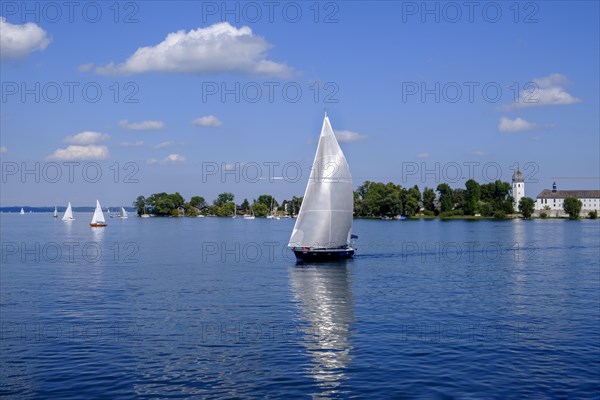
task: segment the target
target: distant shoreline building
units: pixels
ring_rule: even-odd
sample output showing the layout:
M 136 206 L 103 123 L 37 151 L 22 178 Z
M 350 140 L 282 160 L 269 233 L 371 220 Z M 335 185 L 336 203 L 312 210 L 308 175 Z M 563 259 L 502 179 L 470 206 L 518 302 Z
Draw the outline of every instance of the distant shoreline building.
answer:
M 536 197 L 534 210 L 536 215 L 540 215 L 541 212 L 545 212 L 550 216 L 562 217 L 567 215 L 563 210 L 564 199 L 568 197 L 573 197 L 579 199 L 582 203 L 582 208 L 579 216 L 586 216 L 591 211 L 600 211 L 600 190 L 557 190 L 556 182 L 553 182 L 552 190 L 545 189 Z M 514 207 L 516 212 L 518 212 L 518 206 L 521 198 L 525 197 L 525 184 L 523 174 L 517 169 L 512 177 L 512 195 L 514 199 Z
M 514 209 L 518 211 L 518 206 L 521 198 L 525 197 L 525 186 L 523 174 L 517 169 L 512 177 L 512 195 L 514 199 Z
M 564 199 L 568 197 L 573 197 L 579 199 L 582 203 L 581 215 L 585 216 L 591 211 L 596 210 L 596 211 L 600 210 L 600 190 L 557 190 L 556 182 L 554 182 L 551 190 L 545 189 L 536 197 L 535 210 L 539 213 L 545 211 L 553 212 L 555 216 L 565 216 L 566 214 L 563 208 Z

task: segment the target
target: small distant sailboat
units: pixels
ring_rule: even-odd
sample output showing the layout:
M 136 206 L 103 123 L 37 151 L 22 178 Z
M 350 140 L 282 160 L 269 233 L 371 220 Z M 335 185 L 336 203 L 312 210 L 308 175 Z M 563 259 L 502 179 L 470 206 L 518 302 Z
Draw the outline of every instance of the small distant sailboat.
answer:
M 234 209 L 232 215 L 232 219 L 236 219 L 237 217 L 236 212 L 236 208 L 234 204 Z
M 270 212 L 267 216 L 268 219 L 280 220 L 280 218 L 277 214 L 273 206 L 274 206 L 274 199 L 272 196 L 271 201 L 272 199 L 271 203 Z
M 255 219 L 255 214 L 254 216 L 252 208 L 250 205 L 250 214 L 245 214 L 243 217 L 243 218 L 248 220 Z
M 92 227 L 103 227 L 107 226 L 99 201 L 97 199 L 97 202 L 93 217 L 90 223 L 91 228 Z
M 71 203 L 69 202 L 66 210 L 63 216 L 62 220 L 65 221 L 70 221 L 75 219 L 73 213 L 71 205 Z
M 53 213 L 53 218 L 56 218 L 54 219 L 58 218 L 58 213 L 57 208 L 55 205 L 55 209 Z
M 327 115 L 325 115 L 312 169 L 301 206 L 288 245 L 292 249 L 298 260 L 306 260 L 323 261 L 349 258 L 353 256 L 355 252 L 352 241 L 356 236 L 351 234 L 353 218 L 353 194 L 352 179 L 347 161 L 336 139 Z M 335 166 L 335 172 L 332 177 L 331 166 Z
M 25 213 L 23 208 L 21 208 L 20 213 L 20 215 L 24 215 Z
M 147 212 L 145 205 L 144 204 L 143 210 L 143 214 L 140 215 L 141 218 L 149 218 L 150 216 Z
M 124 219 L 128 218 L 128 214 L 124 208 L 125 207 L 121 207 L 121 208 L 118 215 L 119 218 Z

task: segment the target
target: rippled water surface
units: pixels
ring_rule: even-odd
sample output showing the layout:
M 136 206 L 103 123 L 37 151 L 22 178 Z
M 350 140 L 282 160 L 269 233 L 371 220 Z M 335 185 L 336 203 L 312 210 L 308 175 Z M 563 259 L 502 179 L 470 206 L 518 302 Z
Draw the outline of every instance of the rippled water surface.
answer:
M 0 394 L 16 398 L 255 397 L 376 398 L 403 397 L 440 398 L 597 397 L 600 389 L 600 224 L 596 221 L 355 221 L 354 232 L 359 235 L 357 257 L 345 263 L 299 265 L 285 248 L 294 220 L 194 218 L 109 219 L 107 229 L 89 228 L 90 215 L 76 215 L 77 220 L 68 224 L 47 214 L 1 215 L 2 254 L 1 279 Z

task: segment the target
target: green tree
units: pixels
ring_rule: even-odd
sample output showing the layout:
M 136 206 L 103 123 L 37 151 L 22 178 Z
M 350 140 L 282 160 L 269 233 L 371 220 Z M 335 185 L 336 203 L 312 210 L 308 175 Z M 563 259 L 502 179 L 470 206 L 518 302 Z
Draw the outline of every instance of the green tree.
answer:
M 296 215 L 299 213 L 303 199 L 303 197 L 299 197 L 293 196 L 291 201 L 288 204 L 288 214 L 291 215 Z
M 408 195 L 405 203 L 403 207 L 404 208 L 403 213 L 405 216 L 409 217 L 413 216 L 417 214 L 419 210 L 419 205 L 417 200 L 415 197 Z
M 459 209 L 464 210 L 466 198 L 466 190 L 461 188 L 456 188 L 452 190 L 452 194 L 453 206 L 455 209 Z
M 137 197 L 137 198 L 133 203 L 133 205 L 136 209 L 138 217 L 145 213 L 146 201 L 145 196 L 141 195 Z
M 255 216 L 260 217 L 265 217 L 269 212 L 269 210 L 267 206 L 261 202 L 255 201 L 252 205 L 252 210 Z
M 193 196 L 190 200 L 189 204 L 192 208 L 193 207 L 200 209 L 207 207 L 207 204 L 203 196 Z
M 479 184 L 474 179 L 470 179 L 465 183 L 466 191 L 465 196 L 464 211 L 466 215 L 475 215 L 478 210 L 478 205 L 481 198 L 481 188 Z
M 222 217 L 228 217 L 233 215 L 235 208 L 235 203 L 231 202 L 217 206 L 217 205 L 211 207 L 210 213 Z
M 177 192 L 174 194 L 168 194 L 164 192 L 160 192 L 162 193 L 153 194 L 146 200 L 146 204 L 151 208 L 152 213 L 157 215 L 164 216 L 168 216 L 173 215 L 173 211 L 180 207 L 184 206 L 185 202 L 182 196 Z
M 563 207 L 564 211 L 568 214 L 570 219 L 578 219 L 581 211 L 582 206 L 582 202 L 578 199 L 574 197 L 566 197 L 563 203 Z
M 438 184 L 437 190 L 440 196 L 439 195 L 440 212 L 444 212 L 449 211 L 453 209 L 453 192 L 449 185 L 445 183 Z
M 528 197 L 524 197 L 520 199 L 518 207 L 519 208 L 519 212 L 523 215 L 523 217 L 527 219 L 530 218 L 534 211 L 534 207 L 535 203 L 534 203 L 533 199 L 532 199 Z
M 214 200 L 213 204 L 218 206 L 222 206 L 227 203 L 233 202 L 234 200 L 234 196 L 232 193 L 226 192 L 218 195 L 217 199 Z
M 245 198 L 243 202 L 241 203 L 240 208 L 245 212 L 249 211 L 250 207 L 250 205 L 247 199 Z
M 260 195 L 256 201 L 256 202 L 264 204 L 270 210 L 272 206 L 274 209 L 278 207 L 278 203 L 274 198 L 273 196 L 266 194 L 262 194 L 264 195 Z
M 428 188 L 426 187 L 423 192 L 423 207 L 427 210 L 431 211 L 435 211 L 435 199 L 436 197 L 435 192 L 432 188 Z
M 593 210 L 588 213 L 588 217 L 591 219 L 597 219 L 598 217 L 598 212 L 595 210 Z

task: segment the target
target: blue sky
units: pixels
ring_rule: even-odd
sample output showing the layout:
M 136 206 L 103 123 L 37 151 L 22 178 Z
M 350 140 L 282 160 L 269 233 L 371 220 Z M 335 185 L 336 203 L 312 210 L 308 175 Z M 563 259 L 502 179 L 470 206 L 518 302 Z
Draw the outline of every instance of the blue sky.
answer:
M 370 180 L 432 187 L 445 180 L 459 188 L 470 175 L 482 183 L 498 178 L 509 181 L 516 163 L 527 176 L 526 195 L 533 197 L 556 181 L 561 189 L 598 189 L 600 172 L 599 65 L 599 2 L 476 2 L 471 11 L 461 2 L 319 2 L 274 2 L 272 16 L 265 2 L 217 2 L 155 2 L 119 2 L 118 13 L 113 3 L 81 2 L 71 11 L 62 3 L 2 2 L 1 113 L 2 178 L 1 205 L 92 205 L 97 197 L 106 205 L 129 205 L 138 194 L 179 191 L 185 198 L 199 194 L 210 200 L 223 191 L 234 192 L 237 202 L 269 192 L 279 200 L 303 195 L 323 116 L 327 111 L 351 167 L 355 185 Z M 221 175 L 224 166 L 239 172 Z M 23 169 L 38 171 L 22 176 Z

